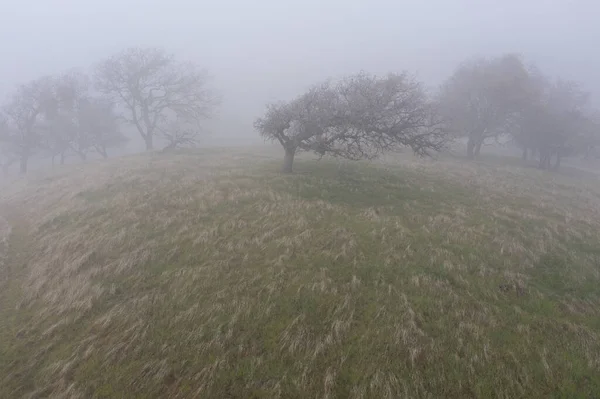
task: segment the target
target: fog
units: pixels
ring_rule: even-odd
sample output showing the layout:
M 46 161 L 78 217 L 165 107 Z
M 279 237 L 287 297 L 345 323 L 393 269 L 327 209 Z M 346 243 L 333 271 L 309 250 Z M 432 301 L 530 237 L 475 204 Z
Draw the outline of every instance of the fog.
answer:
M 565 1 L 522 1 L 459 0 L 403 1 L 309 0 L 295 1 L 266 0 L 256 1 L 131 0 L 126 1 L 26 0 L 2 2 L 0 6 L 0 46 L 4 51 L 0 67 L 0 93 L 3 97 L 16 85 L 47 74 L 59 73 L 73 67 L 88 68 L 98 61 L 128 46 L 159 46 L 206 67 L 213 77 L 212 83 L 223 99 L 217 115 L 206 125 L 209 132 L 203 144 L 247 144 L 262 142 L 252 128 L 252 120 L 263 111 L 265 102 L 290 98 L 314 82 L 332 76 L 364 70 L 377 74 L 405 70 L 416 72 L 421 80 L 434 88 L 463 60 L 472 56 L 519 52 L 549 73 L 580 81 L 592 92 L 600 91 L 600 56 L 595 50 L 594 41 L 600 30 L 595 24 L 599 7 L 591 0 Z M 132 135 L 134 147 L 139 144 L 137 135 Z
M 600 397 L 600 100 L 600 55 L 598 51 L 600 2 L 591 0 L 0 0 L 0 289 L 0 398 L 173 398 L 252 398 Z

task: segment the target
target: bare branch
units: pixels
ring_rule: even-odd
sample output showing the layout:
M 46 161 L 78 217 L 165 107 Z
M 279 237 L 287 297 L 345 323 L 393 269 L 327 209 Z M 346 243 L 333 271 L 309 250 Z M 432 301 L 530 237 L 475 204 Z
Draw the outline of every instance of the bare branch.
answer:
M 163 148 L 163 151 L 174 150 L 172 149 L 187 147 L 194 147 L 198 144 L 199 127 L 187 122 L 180 120 L 181 121 L 176 121 L 167 129 L 161 132 L 162 135 L 166 140 L 168 144 Z

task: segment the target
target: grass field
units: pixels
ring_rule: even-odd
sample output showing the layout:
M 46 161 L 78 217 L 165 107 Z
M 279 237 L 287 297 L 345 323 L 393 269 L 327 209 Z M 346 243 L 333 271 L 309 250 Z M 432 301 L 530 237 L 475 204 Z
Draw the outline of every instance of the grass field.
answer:
M 494 159 L 471 163 L 457 159 L 419 160 L 407 157 L 372 164 L 298 159 L 294 176 L 277 174 L 280 158 L 255 150 L 222 150 L 134 156 L 42 173 L 3 187 L 0 230 L 0 398 L 400 398 L 405 397 L 600 398 L 600 181 L 593 174 L 547 173 Z

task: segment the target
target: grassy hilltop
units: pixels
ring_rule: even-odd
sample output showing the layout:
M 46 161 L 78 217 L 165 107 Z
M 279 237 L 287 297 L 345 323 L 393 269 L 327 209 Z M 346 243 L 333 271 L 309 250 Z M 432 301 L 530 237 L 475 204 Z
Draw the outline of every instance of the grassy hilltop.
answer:
M 132 156 L 35 175 L 2 188 L 0 234 L 0 398 L 165 398 L 298 398 L 501 397 L 505 398 L 600 397 L 600 182 L 594 175 L 555 174 L 493 160 L 470 163 L 454 159 L 418 160 L 407 157 L 372 164 L 298 159 L 295 175 L 278 174 L 280 158 L 250 150 L 213 150 Z

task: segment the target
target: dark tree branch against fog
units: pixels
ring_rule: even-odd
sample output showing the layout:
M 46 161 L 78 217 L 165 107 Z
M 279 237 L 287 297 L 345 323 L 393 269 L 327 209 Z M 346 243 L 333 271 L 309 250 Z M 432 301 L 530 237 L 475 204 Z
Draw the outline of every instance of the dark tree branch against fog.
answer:
M 385 77 L 370 76 L 364 72 L 341 79 L 337 82 L 328 81 L 314 87 L 290 102 L 268 105 L 265 116 L 255 121 L 255 128 L 268 140 L 280 142 L 285 152 L 283 172 L 291 172 L 295 154 L 299 151 L 311 151 L 321 155 L 331 155 L 354 160 L 375 158 L 385 152 L 410 147 L 416 154 L 423 155 L 442 149 L 446 141 L 446 135 L 435 108 L 429 101 L 421 83 L 405 74 L 390 74 Z
M 177 120 L 160 132 L 167 144 L 163 149 L 163 151 L 167 151 L 183 147 L 194 147 L 198 144 L 199 128 L 196 124 L 190 124 L 180 120 Z
M 483 144 L 487 140 L 508 132 L 517 114 L 524 105 L 528 104 L 533 94 L 529 78 L 529 74 L 520 57 L 513 55 L 506 55 L 490 59 L 477 59 L 461 64 L 454 73 L 442 86 L 439 98 L 440 108 L 452 131 L 456 137 L 468 137 L 467 154 L 470 159 L 478 155 Z
M 154 48 L 130 48 L 100 63 L 96 69 L 96 86 L 102 92 L 112 97 L 120 106 L 124 120 L 135 127 L 145 142 L 147 151 L 154 148 L 154 137 L 169 126 L 176 119 L 197 123 L 209 116 L 218 102 L 213 92 L 209 90 L 207 73 L 191 63 L 180 62 L 163 50 Z

